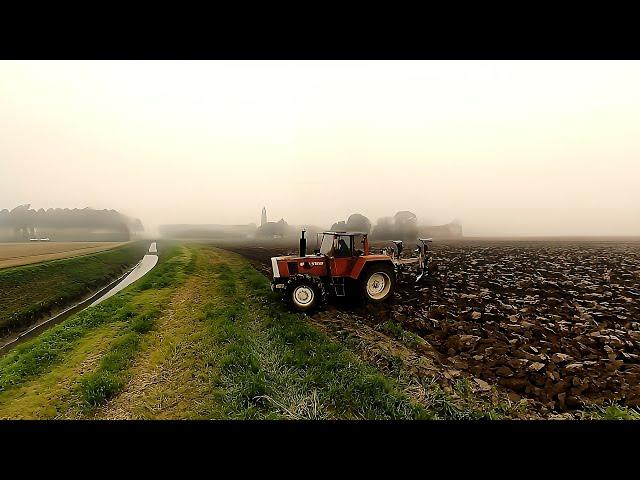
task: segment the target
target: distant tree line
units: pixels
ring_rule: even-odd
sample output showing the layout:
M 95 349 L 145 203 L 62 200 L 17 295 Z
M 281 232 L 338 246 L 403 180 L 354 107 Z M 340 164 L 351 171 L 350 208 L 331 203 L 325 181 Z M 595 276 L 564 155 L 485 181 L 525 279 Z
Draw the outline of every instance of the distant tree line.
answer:
M 53 240 L 78 241 L 126 241 L 131 239 L 132 235 L 145 231 L 140 219 L 131 218 L 115 210 L 85 208 L 83 209 L 54 208 L 33 210 L 28 203 L 10 210 L 4 209 L 0 211 L 0 241 L 23 241 L 32 238 L 49 238 Z
M 394 217 L 385 217 L 378 219 L 377 223 L 373 226 L 371 221 L 365 216 L 359 213 L 355 213 L 349 216 L 346 222 L 342 221 L 335 222 L 331 227 L 331 231 L 353 231 L 371 234 L 371 238 L 379 240 L 404 239 L 415 239 L 418 234 L 417 217 L 414 213 L 407 211 L 401 211 L 396 213 Z
M 448 224 L 435 226 L 419 225 L 416 214 L 409 211 L 399 211 L 392 217 L 381 217 L 374 226 L 370 219 L 359 213 L 352 213 L 346 221 L 342 220 L 333 223 L 329 229 L 330 231 L 361 232 L 369 234 L 372 240 L 402 240 L 415 241 L 419 236 L 439 238 L 458 238 L 462 236 L 462 229 L 460 223 L 455 221 Z M 288 224 L 283 218 L 276 222 L 269 222 L 263 217 L 262 224 L 256 228 L 256 224 L 240 225 L 212 225 L 202 224 L 160 225 L 159 230 L 162 235 L 169 238 L 200 238 L 223 239 L 275 239 L 282 238 L 291 239 L 299 237 L 301 228 L 306 229 L 307 237 L 312 242 L 317 233 L 321 233 L 326 228 L 313 225 L 296 226 Z
M 419 237 L 450 238 L 457 238 L 462 237 L 462 227 L 459 221 L 455 220 L 447 224 L 434 226 L 428 225 L 418 225 L 418 220 L 416 214 L 410 211 L 399 211 L 392 217 L 383 217 L 378 219 L 375 225 L 365 216 L 359 213 L 355 213 L 349 216 L 346 222 L 342 221 L 335 222 L 331 227 L 331 231 L 345 231 L 369 233 L 372 240 L 404 240 L 413 241 Z

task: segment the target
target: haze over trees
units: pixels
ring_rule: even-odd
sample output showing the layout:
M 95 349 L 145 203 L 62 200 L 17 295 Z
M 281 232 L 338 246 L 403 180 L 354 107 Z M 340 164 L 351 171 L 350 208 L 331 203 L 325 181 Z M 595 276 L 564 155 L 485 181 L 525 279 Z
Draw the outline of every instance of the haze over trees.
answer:
M 372 223 L 368 218 L 361 214 L 357 213 L 350 215 L 346 222 L 342 221 L 337 222 L 332 225 L 331 230 L 336 231 L 354 231 L 367 233 L 371 234 L 372 239 L 382 240 L 401 239 L 414 239 L 418 236 L 417 216 L 413 213 L 409 211 L 401 211 L 396 213 L 394 217 L 385 217 L 379 218 L 372 231 Z
M 161 235 L 168 238 L 197 239 L 242 239 L 254 237 L 257 226 L 253 223 L 244 225 L 197 224 L 174 224 L 160 225 L 158 230 Z
M 291 235 L 295 233 L 294 229 L 282 218 L 277 222 L 267 222 L 262 225 L 257 229 L 256 233 L 256 237 L 263 238 L 277 238 L 286 237 Z
M 417 215 L 410 211 L 399 211 L 392 217 L 381 217 L 374 226 L 370 219 L 361 213 L 353 213 L 347 219 L 334 222 L 329 228 L 313 225 L 291 225 L 282 218 L 278 222 L 268 221 L 267 210 L 263 207 L 261 215 L 261 221 L 259 227 L 252 223 L 244 225 L 192 224 L 183 224 L 161 225 L 159 230 L 162 235 L 168 238 L 251 239 L 275 239 L 282 238 L 293 239 L 298 237 L 302 229 L 306 230 L 308 238 L 313 238 L 316 234 L 326 230 L 337 231 L 363 232 L 371 235 L 372 240 L 393 240 L 398 239 L 414 241 L 418 236 L 440 238 L 458 238 L 462 236 L 462 228 L 459 222 L 454 221 L 444 225 L 419 225 Z
M 85 208 L 81 209 L 57 208 L 41 209 L 35 210 L 30 208 L 30 204 L 23 204 L 11 210 L 4 209 L 0 211 L 0 241 L 26 241 L 32 238 L 47 238 L 58 241 L 128 241 L 135 235 L 145 231 L 140 219 L 129 217 L 115 210 Z
M 450 238 L 458 238 L 462 236 L 462 227 L 459 221 L 455 220 L 447 224 L 441 225 L 419 225 L 417 215 L 410 211 L 398 211 L 393 217 L 383 217 L 378 219 L 375 225 L 365 216 L 359 213 L 355 213 L 349 216 L 346 222 L 342 220 L 332 224 L 330 230 L 335 231 L 353 231 L 369 233 L 374 240 L 390 240 L 399 239 L 412 241 L 419 237 Z
M 337 222 L 332 225 L 331 228 L 332 231 L 355 231 L 359 232 L 370 233 L 371 229 L 371 221 L 365 216 L 359 213 L 354 213 L 348 217 L 347 222 L 341 221 Z

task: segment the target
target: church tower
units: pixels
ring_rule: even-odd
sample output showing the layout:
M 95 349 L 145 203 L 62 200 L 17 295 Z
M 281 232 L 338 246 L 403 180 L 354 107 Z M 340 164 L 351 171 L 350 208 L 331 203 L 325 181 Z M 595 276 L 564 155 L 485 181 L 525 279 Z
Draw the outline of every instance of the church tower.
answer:
M 261 217 L 261 226 L 264 226 L 267 222 L 267 218 L 266 207 L 263 207 Z

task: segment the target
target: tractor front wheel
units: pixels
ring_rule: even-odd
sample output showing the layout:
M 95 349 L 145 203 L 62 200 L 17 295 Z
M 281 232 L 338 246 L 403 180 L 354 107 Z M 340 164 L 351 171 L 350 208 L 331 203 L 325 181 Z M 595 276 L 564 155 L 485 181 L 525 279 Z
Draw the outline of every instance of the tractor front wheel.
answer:
M 309 279 L 303 278 L 294 280 L 287 285 L 286 295 L 288 304 L 294 309 L 298 311 L 308 311 L 312 310 L 319 305 L 322 297 L 322 292 L 316 283 Z
M 383 264 L 379 265 L 368 266 L 361 276 L 361 290 L 363 298 L 368 302 L 373 303 L 380 303 L 385 301 L 390 298 L 394 291 L 395 287 L 395 273 L 393 267 L 389 265 Z

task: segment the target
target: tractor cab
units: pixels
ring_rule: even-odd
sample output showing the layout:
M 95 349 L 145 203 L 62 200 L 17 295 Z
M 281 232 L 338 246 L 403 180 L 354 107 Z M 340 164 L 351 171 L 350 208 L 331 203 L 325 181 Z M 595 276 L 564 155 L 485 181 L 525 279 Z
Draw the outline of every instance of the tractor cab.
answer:
M 369 246 L 367 234 L 362 232 L 325 232 L 318 234 L 317 241 L 318 246 L 314 253 L 333 258 L 339 258 L 356 257 L 369 254 Z M 322 241 L 319 240 L 320 235 L 322 235 Z
M 319 248 L 316 249 L 317 254 L 323 256 L 326 261 L 330 275 L 334 277 L 351 277 L 354 269 L 359 262 L 360 259 L 364 259 L 369 253 L 368 235 L 363 232 L 339 232 L 327 231 L 318 235 Z M 319 239 L 321 234 L 322 236 L 321 242 Z

